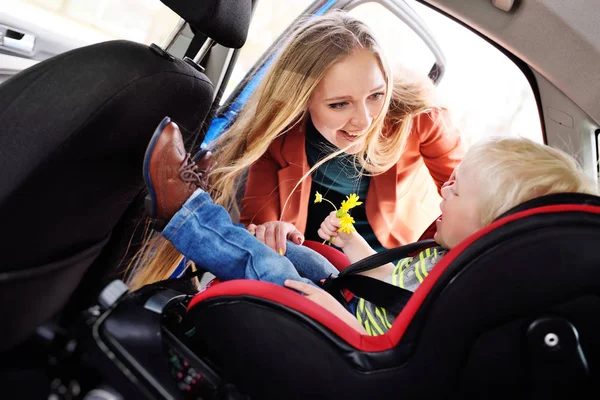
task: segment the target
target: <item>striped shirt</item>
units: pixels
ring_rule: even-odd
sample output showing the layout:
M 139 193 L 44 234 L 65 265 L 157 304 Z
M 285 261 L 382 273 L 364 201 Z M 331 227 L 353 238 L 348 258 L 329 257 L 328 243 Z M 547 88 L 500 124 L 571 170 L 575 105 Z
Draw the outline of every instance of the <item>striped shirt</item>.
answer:
M 415 256 L 402 259 L 396 265 L 391 275 L 387 277 L 384 281 L 395 286 L 414 292 L 419 285 L 441 258 L 448 252 L 443 247 L 438 246 L 425 249 Z M 371 303 L 361 298 L 358 303 L 355 314 L 360 324 L 364 327 L 368 334 L 373 336 L 383 334 L 390 329 L 396 317 L 387 313 L 385 309 L 378 307 Z

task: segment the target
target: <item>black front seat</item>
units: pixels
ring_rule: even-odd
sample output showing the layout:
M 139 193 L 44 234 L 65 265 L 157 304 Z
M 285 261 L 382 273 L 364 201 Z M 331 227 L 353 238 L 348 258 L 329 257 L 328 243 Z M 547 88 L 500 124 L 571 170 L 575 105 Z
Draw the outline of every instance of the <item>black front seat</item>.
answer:
M 112 41 L 75 50 L 55 57 L 24 71 L 0 85 L 0 217 L 3 233 L 0 250 L 3 256 L 0 267 L 0 352 L 10 348 L 33 333 L 35 329 L 63 308 L 90 267 L 107 271 L 115 267 L 105 262 L 114 258 L 120 247 L 111 243 L 111 236 L 125 236 L 114 228 L 123 226 L 123 217 L 143 188 L 141 168 L 145 147 L 157 124 L 167 115 L 177 121 L 187 141 L 198 133 L 213 101 L 213 85 L 205 75 L 192 65 L 144 45 L 125 41 Z M 182 0 L 162 0 L 199 31 L 227 47 L 242 47 L 246 37 L 252 8 L 251 0 L 215 0 L 190 3 Z M 84 292 L 95 282 L 85 282 Z

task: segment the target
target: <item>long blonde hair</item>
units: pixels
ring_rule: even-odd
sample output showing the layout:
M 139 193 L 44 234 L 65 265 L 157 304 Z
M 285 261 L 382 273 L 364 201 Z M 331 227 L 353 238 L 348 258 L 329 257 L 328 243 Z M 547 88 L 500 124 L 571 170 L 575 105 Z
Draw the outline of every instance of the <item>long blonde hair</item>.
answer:
M 385 129 L 387 141 L 384 145 L 397 152 L 397 158 L 393 164 L 397 163 L 400 158 L 407 139 L 413 128 L 413 123 L 416 117 L 424 113 L 428 113 L 435 108 L 440 108 L 435 85 L 426 75 L 420 75 L 397 64 L 393 69 L 393 83 L 392 94 L 388 112 L 385 119 Z
M 473 144 L 466 154 L 459 168 L 467 170 L 468 178 L 477 183 L 480 189 L 479 202 L 479 214 L 481 226 L 485 226 L 510 209 L 533 198 L 556 193 L 584 193 L 598 195 L 598 184 L 585 174 L 574 158 L 562 151 L 524 138 L 506 137 L 495 137 Z
M 310 97 L 321 80 L 332 65 L 350 56 L 359 49 L 367 50 L 376 56 L 386 83 L 384 105 L 381 112 L 375 118 L 366 135 L 366 147 L 356 156 L 365 169 L 372 173 L 380 173 L 390 168 L 399 158 L 398 149 L 388 145 L 389 137 L 382 133 L 383 122 L 392 93 L 392 78 L 388 65 L 376 40 L 368 27 L 362 22 L 341 11 L 336 11 L 304 21 L 290 36 L 285 47 L 276 57 L 258 87 L 245 104 L 234 123 L 210 146 L 217 164 L 208 176 L 210 191 L 215 203 L 224 206 L 232 215 L 239 212 L 235 195 L 243 173 L 266 152 L 269 146 L 278 137 L 285 134 L 298 123 L 302 123 L 307 111 Z M 159 276 L 167 277 L 182 257 L 166 239 L 158 238 L 150 255 L 148 250 L 129 284 L 138 287 Z M 329 155 L 326 159 L 332 158 L 346 150 L 342 149 Z M 310 170 L 317 168 L 321 162 Z

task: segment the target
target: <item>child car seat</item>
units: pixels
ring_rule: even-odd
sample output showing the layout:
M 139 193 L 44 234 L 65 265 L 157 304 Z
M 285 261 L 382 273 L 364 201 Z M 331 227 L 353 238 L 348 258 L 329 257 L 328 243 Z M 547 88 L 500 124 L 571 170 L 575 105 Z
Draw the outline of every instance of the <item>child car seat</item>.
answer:
M 576 194 L 560 194 L 533 200 L 516 208 L 453 248 L 428 275 L 385 335 L 373 337 L 361 335 L 320 307 L 291 290 L 264 282 L 250 281 L 224 282 L 196 295 L 190 302 L 183 324 L 167 327 L 166 331 L 177 334 L 178 327 L 186 326 L 178 335 L 189 351 L 216 370 L 221 378 L 252 398 L 268 399 L 283 398 L 444 398 L 457 396 L 479 398 L 553 398 L 571 392 L 597 397 L 600 359 L 600 253 L 595 249 L 600 233 L 600 197 Z

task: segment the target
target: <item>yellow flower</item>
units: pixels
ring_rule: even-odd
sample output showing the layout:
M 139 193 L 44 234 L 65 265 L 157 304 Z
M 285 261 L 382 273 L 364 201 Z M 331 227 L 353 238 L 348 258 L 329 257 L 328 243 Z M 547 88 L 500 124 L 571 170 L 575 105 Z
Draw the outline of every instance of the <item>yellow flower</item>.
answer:
M 340 219 L 340 227 L 337 232 L 341 232 L 345 233 L 350 234 L 356 230 L 353 226 L 353 225 L 355 221 L 349 214 L 344 214 Z
M 329 200 L 323 197 L 323 195 L 316 191 L 314 203 L 320 203 L 324 201 L 330 203 L 336 211 L 336 217 L 340 219 L 340 227 L 337 232 L 342 232 L 348 234 L 356 231 L 353 225 L 356 221 L 349 215 L 349 210 L 364 203 L 359 201 L 359 196 L 353 193 L 349 196 L 346 196 L 346 200 L 342 201 L 341 207 L 339 209 Z M 330 246 L 333 243 L 334 239 L 332 236 L 329 241 Z M 323 243 L 327 243 L 326 239 Z
M 363 204 L 362 202 L 358 201 L 360 197 L 353 193 L 349 196 L 347 196 L 347 200 L 342 201 L 341 205 L 340 210 L 346 213 L 351 209 L 359 205 Z
M 323 196 L 317 191 L 315 195 L 315 198 L 314 203 L 319 203 L 323 201 Z

